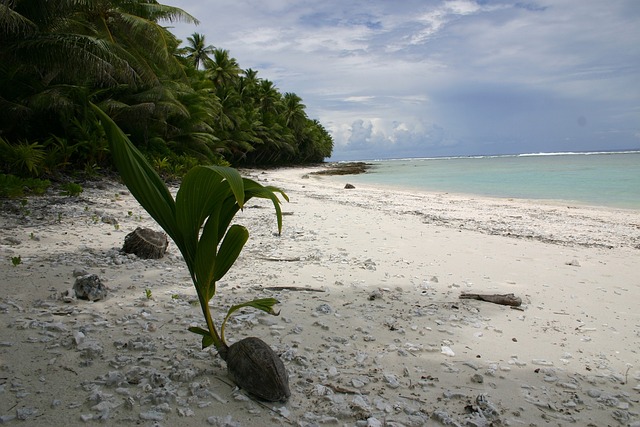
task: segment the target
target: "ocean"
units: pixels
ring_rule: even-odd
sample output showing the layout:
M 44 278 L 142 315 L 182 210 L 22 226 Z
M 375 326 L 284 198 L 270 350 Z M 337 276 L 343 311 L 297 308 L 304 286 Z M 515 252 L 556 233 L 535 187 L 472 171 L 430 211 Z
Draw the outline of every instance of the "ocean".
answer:
M 505 198 L 537 199 L 617 208 L 640 209 L 640 151 L 608 153 L 545 153 L 516 155 L 405 159 L 366 161 L 373 166 L 366 174 L 348 176 L 351 184 L 362 183 L 436 192 L 447 192 Z

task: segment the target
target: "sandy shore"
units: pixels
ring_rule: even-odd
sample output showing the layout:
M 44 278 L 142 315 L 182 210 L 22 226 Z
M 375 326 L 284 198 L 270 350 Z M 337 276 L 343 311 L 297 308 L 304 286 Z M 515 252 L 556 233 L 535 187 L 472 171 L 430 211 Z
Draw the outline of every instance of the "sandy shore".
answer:
M 234 317 L 225 333 L 231 342 L 250 335 L 263 338 L 280 354 L 289 372 L 292 395 L 288 403 L 258 403 L 230 385 L 224 364 L 211 349 L 201 351 L 198 337 L 185 329 L 203 323 L 188 274 L 174 245 L 162 260 L 143 260 L 120 253 L 125 235 L 141 225 L 159 229 L 122 186 L 102 183 L 76 198 L 51 196 L 22 203 L 4 201 L 0 223 L 0 424 L 42 426 L 95 424 L 161 426 L 358 425 L 547 426 L 640 426 L 640 212 L 443 194 L 418 194 L 363 187 L 343 189 L 350 178 L 309 176 L 310 168 L 246 173 L 263 182 L 282 187 L 292 200 L 284 205 L 284 231 L 278 238 L 274 212 L 267 201 L 254 201 L 236 218 L 252 235 L 239 261 L 225 277 L 213 302 L 219 320 L 231 304 L 269 295 L 281 300 L 279 318 L 248 310 Z M 79 273 L 96 273 L 108 287 L 108 298 L 95 302 L 63 299 Z M 458 297 L 462 292 L 493 294 L 513 293 L 524 301 L 520 309 Z M 22 262 L 14 267 L 10 258 L 19 256 Z

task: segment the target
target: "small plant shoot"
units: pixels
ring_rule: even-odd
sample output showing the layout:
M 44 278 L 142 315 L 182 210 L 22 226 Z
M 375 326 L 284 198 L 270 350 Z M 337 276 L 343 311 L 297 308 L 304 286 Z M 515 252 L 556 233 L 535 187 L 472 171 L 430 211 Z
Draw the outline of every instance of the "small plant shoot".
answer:
M 63 185 L 62 188 L 61 194 L 68 197 L 78 197 L 83 191 L 83 187 L 76 183 L 70 182 Z
M 195 287 L 205 322 L 205 327 L 190 327 L 190 331 L 200 335 L 203 348 L 214 345 L 221 357 L 226 361 L 230 377 L 242 388 L 261 399 L 272 401 L 286 400 L 290 395 L 287 375 L 283 363 L 268 345 L 258 338 L 248 337 L 228 347 L 224 335 L 225 323 L 234 312 L 245 307 L 251 307 L 275 315 L 279 314 L 272 308 L 279 302 L 273 298 L 260 299 L 232 306 L 228 312 L 219 328 L 214 324 L 209 303 L 215 294 L 217 282 L 227 273 L 238 257 L 249 237 L 248 231 L 243 225 L 232 224 L 232 220 L 248 200 L 255 197 L 271 200 L 275 209 L 278 231 L 282 229 L 282 213 L 277 192 L 287 201 L 287 195 L 278 188 L 262 185 L 250 179 L 241 177 L 236 169 L 220 166 L 194 166 L 184 177 L 174 200 L 166 185 L 145 158 L 107 114 L 98 107 L 92 104 L 93 111 L 101 121 L 109 142 L 112 157 L 124 183 L 140 204 L 172 239 L 182 254 Z

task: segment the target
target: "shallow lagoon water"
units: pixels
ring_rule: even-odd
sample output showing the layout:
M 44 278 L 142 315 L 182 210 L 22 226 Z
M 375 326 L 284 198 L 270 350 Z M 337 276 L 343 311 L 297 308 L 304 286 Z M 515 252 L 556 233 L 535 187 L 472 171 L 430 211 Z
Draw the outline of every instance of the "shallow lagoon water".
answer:
M 374 166 L 368 173 L 349 177 L 350 182 L 441 192 L 462 193 L 504 198 L 540 199 L 619 208 L 640 209 L 640 151 L 619 153 L 568 153 L 519 155 L 383 160 L 369 162 Z

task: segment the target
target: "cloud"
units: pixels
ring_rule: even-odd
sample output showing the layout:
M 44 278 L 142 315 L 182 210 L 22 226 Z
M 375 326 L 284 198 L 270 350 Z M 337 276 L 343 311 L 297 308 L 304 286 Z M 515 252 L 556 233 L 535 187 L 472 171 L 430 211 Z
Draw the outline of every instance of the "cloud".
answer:
M 183 0 L 170 3 L 190 12 L 203 22 L 199 27 L 176 26 L 176 33 L 183 39 L 195 31 L 205 34 L 209 43 L 229 50 L 243 68 L 258 69 L 260 77 L 272 80 L 283 91 L 294 92 L 303 98 L 309 116 L 320 120 L 335 139 L 334 158 L 418 156 L 543 151 L 560 147 L 566 151 L 638 147 L 640 90 L 640 4 L 624 0 L 582 0 L 578 5 L 572 0 L 491 1 L 451 0 L 363 1 L 279 1 L 219 0 L 213 5 Z M 580 126 L 577 118 L 584 117 L 586 125 Z
M 418 17 L 418 22 L 423 23 L 423 28 L 410 37 L 410 44 L 419 44 L 438 34 L 448 23 L 457 17 L 477 13 L 483 9 L 475 1 L 455 0 L 450 1 L 446 1 L 441 5 L 425 13 Z
M 450 139 L 443 128 L 438 125 L 419 120 L 415 120 L 404 122 L 392 122 L 377 118 L 357 119 L 350 124 L 342 123 L 331 131 L 338 136 L 339 145 L 335 148 L 340 151 L 345 159 L 366 159 L 389 158 L 424 157 L 429 156 L 434 152 L 442 153 L 457 142 Z

